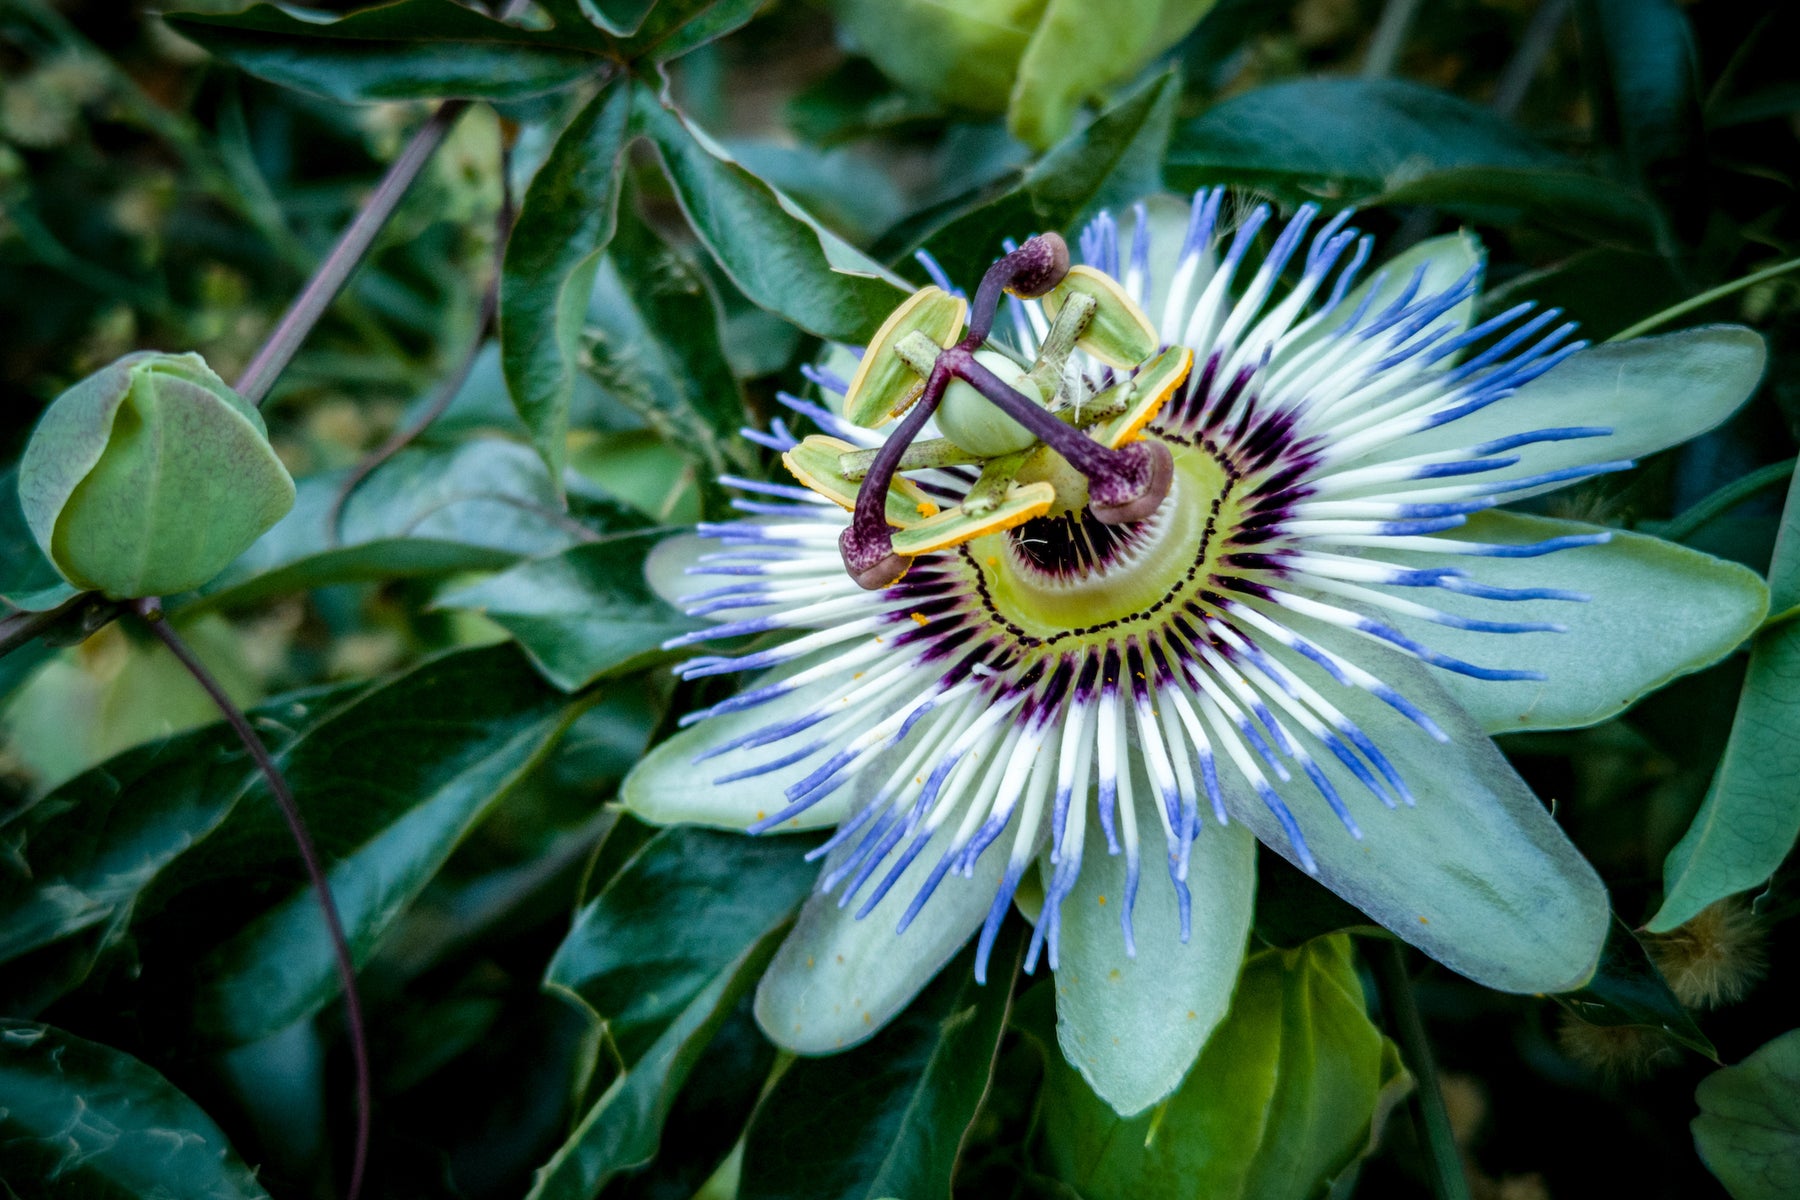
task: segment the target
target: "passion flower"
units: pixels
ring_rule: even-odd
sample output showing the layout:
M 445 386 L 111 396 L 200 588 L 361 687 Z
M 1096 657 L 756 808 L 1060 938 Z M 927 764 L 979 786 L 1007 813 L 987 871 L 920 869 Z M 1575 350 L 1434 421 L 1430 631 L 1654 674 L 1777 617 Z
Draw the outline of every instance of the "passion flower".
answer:
M 1011 291 L 1004 342 L 988 328 L 1017 254 L 1000 260 L 970 304 L 966 337 L 937 319 L 921 337 L 878 339 L 850 382 L 828 368 L 810 372 L 828 402 L 785 399 L 823 432 L 801 441 L 782 423 L 746 435 L 782 454 L 801 486 L 731 478 L 750 517 L 665 544 L 651 567 L 655 583 L 690 611 L 725 623 L 669 643 L 675 649 L 718 637 L 783 637 L 742 654 L 689 659 L 683 677 L 765 671 L 739 694 L 694 714 L 625 781 L 624 800 L 643 817 L 770 831 L 830 826 L 820 887 L 760 987 L 757 1013 L 772 1039 L 804 1053 L 851 1045 L 887 1020 L 972 935 L 979 973 L 1014 901 L 1036 920 L 1025 965 L 1055 970 L 1062 1049 L 1120 1112 L 1138 1111 L 1172 1090 L 1225 1010 L 1251 923 L 1257 838 L 1428 955 L 1488 986 L 1521 993 L 1578 988 L 1592 973 L 1610 918 L 1604 885 L 1487 736 L 1520 709 L 1542 726 L 1597 721 L 1675 673 L 1723 656 L 1758 621 L 1767 596 L 1749 572 L 1633 534 L 1489 511 L 1502 503 L 1612 471 L 1718 423 L 1759 381 L 1763 348 L 1753 332 L 1723 326 L 1589 349 L 1557 311 L 1522 305 L 1475 320 L 1482 259 L 1470 237 L 1441 238 L 1364 281 L 1371 240 L 1306 206 L 1256 252 L 1272 214 L 1258 206 L 1229 227 L 1220 190 L 1182 211 L 1137 207 L 1126 236 L 1104 215 L 1079 237 L 1085 267 Z M 971 384 L 1036 439 L 982 445 L 926 420 L 946 373 Z M 1651 598 L 1677 578 L 1720 581 L 1702 616 L 1671 621 Z M 979 345 L 1044 385 L 1030 394 L 970 362 Z M 963 317 L 951 282 L 928 260 L 939 294 L 910 310 Z M 1134 463 L 1167 463 L 1161 482 L 1133 475 Z M 1152 842 L 1164 882 L 1141 879 Z M 884 357 L 892 350 L 913 365 L 911 385 Z

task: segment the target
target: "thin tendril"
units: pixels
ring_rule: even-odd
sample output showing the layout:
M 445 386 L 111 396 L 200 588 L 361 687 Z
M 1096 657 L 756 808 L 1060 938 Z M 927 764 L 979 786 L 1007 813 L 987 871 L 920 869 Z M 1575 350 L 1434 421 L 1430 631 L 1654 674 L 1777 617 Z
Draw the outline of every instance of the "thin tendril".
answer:
M 132 608 L 204 690 L 241 741 L 265 779 L 288 826 L 324 916 L 336 966 L 344 993 L 346 1021 L 351 1045 L 357 1096 L 357 1128 L 350 1181 L 345 1200 L 358 1200 L 363 1183 L 371 1135 L 372 1081 L 364 1016 L 348 942 L 318 851 L 293 795 L 275 761 L 246 716 L 163 616 L 158 598 L 149 598 L 133 602 Z

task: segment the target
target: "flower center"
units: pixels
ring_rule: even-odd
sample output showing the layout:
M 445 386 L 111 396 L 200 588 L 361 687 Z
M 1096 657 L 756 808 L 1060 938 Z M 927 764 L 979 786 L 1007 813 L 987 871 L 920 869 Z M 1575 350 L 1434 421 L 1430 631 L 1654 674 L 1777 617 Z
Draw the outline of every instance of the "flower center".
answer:
M 1176 472 L 1169 496 L 1147 520 L 1111 527 L 1096 521 L 1085 507 L 1052 512 L 1000 533 L 988 535 L 959 548 L 991 615 L 1017 637 L 1031 644 L 1055 644 L 1092 634 L 1110 634 L 1123 626 L 1149 619 L 1211 575 L 1214 561 L 1236 511 L 1231 497 L 1235 478 L 1208 450 L 1151 433 L 1172 450 Z

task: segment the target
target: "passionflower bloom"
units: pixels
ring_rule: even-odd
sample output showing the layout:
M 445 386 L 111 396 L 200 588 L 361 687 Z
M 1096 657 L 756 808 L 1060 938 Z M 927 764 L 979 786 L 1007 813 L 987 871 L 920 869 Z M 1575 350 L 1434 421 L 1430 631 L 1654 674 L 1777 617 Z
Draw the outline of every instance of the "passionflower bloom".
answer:
M 805 1053 L 858 1042 L 887 1020 L 972 936 L 983 976 L 997 931 L 1015 903 L 1036 920 L 1024 966 L 1054 970 L 1062 1049 L 1116 1109 L 1136 1112 L 1172 1090 L 1225 1010 L 1251 924 L 1257 839 L 1410 943 L 1481 984 L 1517 993 L 1576 989 L 1592 974 L 1610 918 L 1604 885 L 1487 736 L 1500 730 L 1593 723 L 1676 674 L 1722 657 L 1761 620 L 1767 594 L 1751 572 L 1635 534 L 1495 510 L 1495 506 L 1615 470 L 1718 424 L 1750 394 L 1762 373 L 1762 342 L 1748 329 L 1717 327 L 1588 348 L 1556 311 L 1521 305 L 1475 320 L 1481 252 L 1466 234 L 1436 240 L 1371 273 L 1369 238 L 1308 206 L 1277 228 L 1265 206 L 1232 216 L 1221 190 L 1091 223 L 1072 271 L 1060 238 L 1033 238 L 990 269 L 968 307 L 939 268 L 859 358 L 809 373 L 823 401 L 784 400 L 820 432 L 800 440 L 781 422 L 748 436 L 783 455 L 792 483 L 729 478 L 748 517 L 663 546 L 652 579 L 693 614 L 723 622 L 670 645 L 756 635 L 743 651 L 688 659 L 684 678 L 757 671 L 742 692 L 696 714 L 627 779 L 624 800 L 643 817 L 769 831 L 828 827 L 820 886 L 759 988 L 757 1013 L 772 1039 Z

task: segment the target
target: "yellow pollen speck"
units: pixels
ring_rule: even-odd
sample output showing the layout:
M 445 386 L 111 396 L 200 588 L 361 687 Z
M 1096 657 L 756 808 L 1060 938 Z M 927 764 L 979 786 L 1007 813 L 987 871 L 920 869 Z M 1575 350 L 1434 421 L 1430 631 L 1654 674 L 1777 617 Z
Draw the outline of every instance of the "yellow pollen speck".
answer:
M 1419 923 L 1424 924 L 1429 924 L 1429 921 L 1427 917 L 1421 915 L 1418 918 Z
M 865 1012 L 862 1017 L 864 1024 L 872 1024 L 872 1017 L 870 1013 Z
M 1114 968 L 1109 971 L 1109 980 L 1117 980 L 1122 978 L 1122 973 L 1118 968 Z
M 809 955 L 806 960 L 806 964 L 809 969 L 813 968 L 815 965 L 815 961 L 814 957 Z
M 766 814 L 763 810 L 758 810 L 755 815 L 757 820 L 761 820 L 765 818 Z
M 925 501 L 920 503 L 916 506 L 916 510 L 922 518 L 930 518 L 937 515 L 940 510 L 938 505 L 929 501 Z
M 859 680 L 865 676 L 866 672 L 856 672 L 853 676 L 853 680 Z
M 911 619 L 916 623 L 922 627 L 928 625 L 929 622 L 927 617 L 921 613 L 915 612 L 910 614 Z
M 996 556 L 991 556 L 987 558 L 987 565 L 992 566 L 997 566 L 999 563 L 999 558 Z
M 1103 906 L 1107 903 L 1106 898 L 1103 894 L 1098 897 L 1098 905 Z
M 1188 1020 L 1193 1020 L 1197 1019 L 1197 1015 L 1195 1011 L 1189 1010 L 1186 1015 Z
M 837 962 L 841 964 L 845 961 L 843 955 L 840 954 L 835 956 Z

